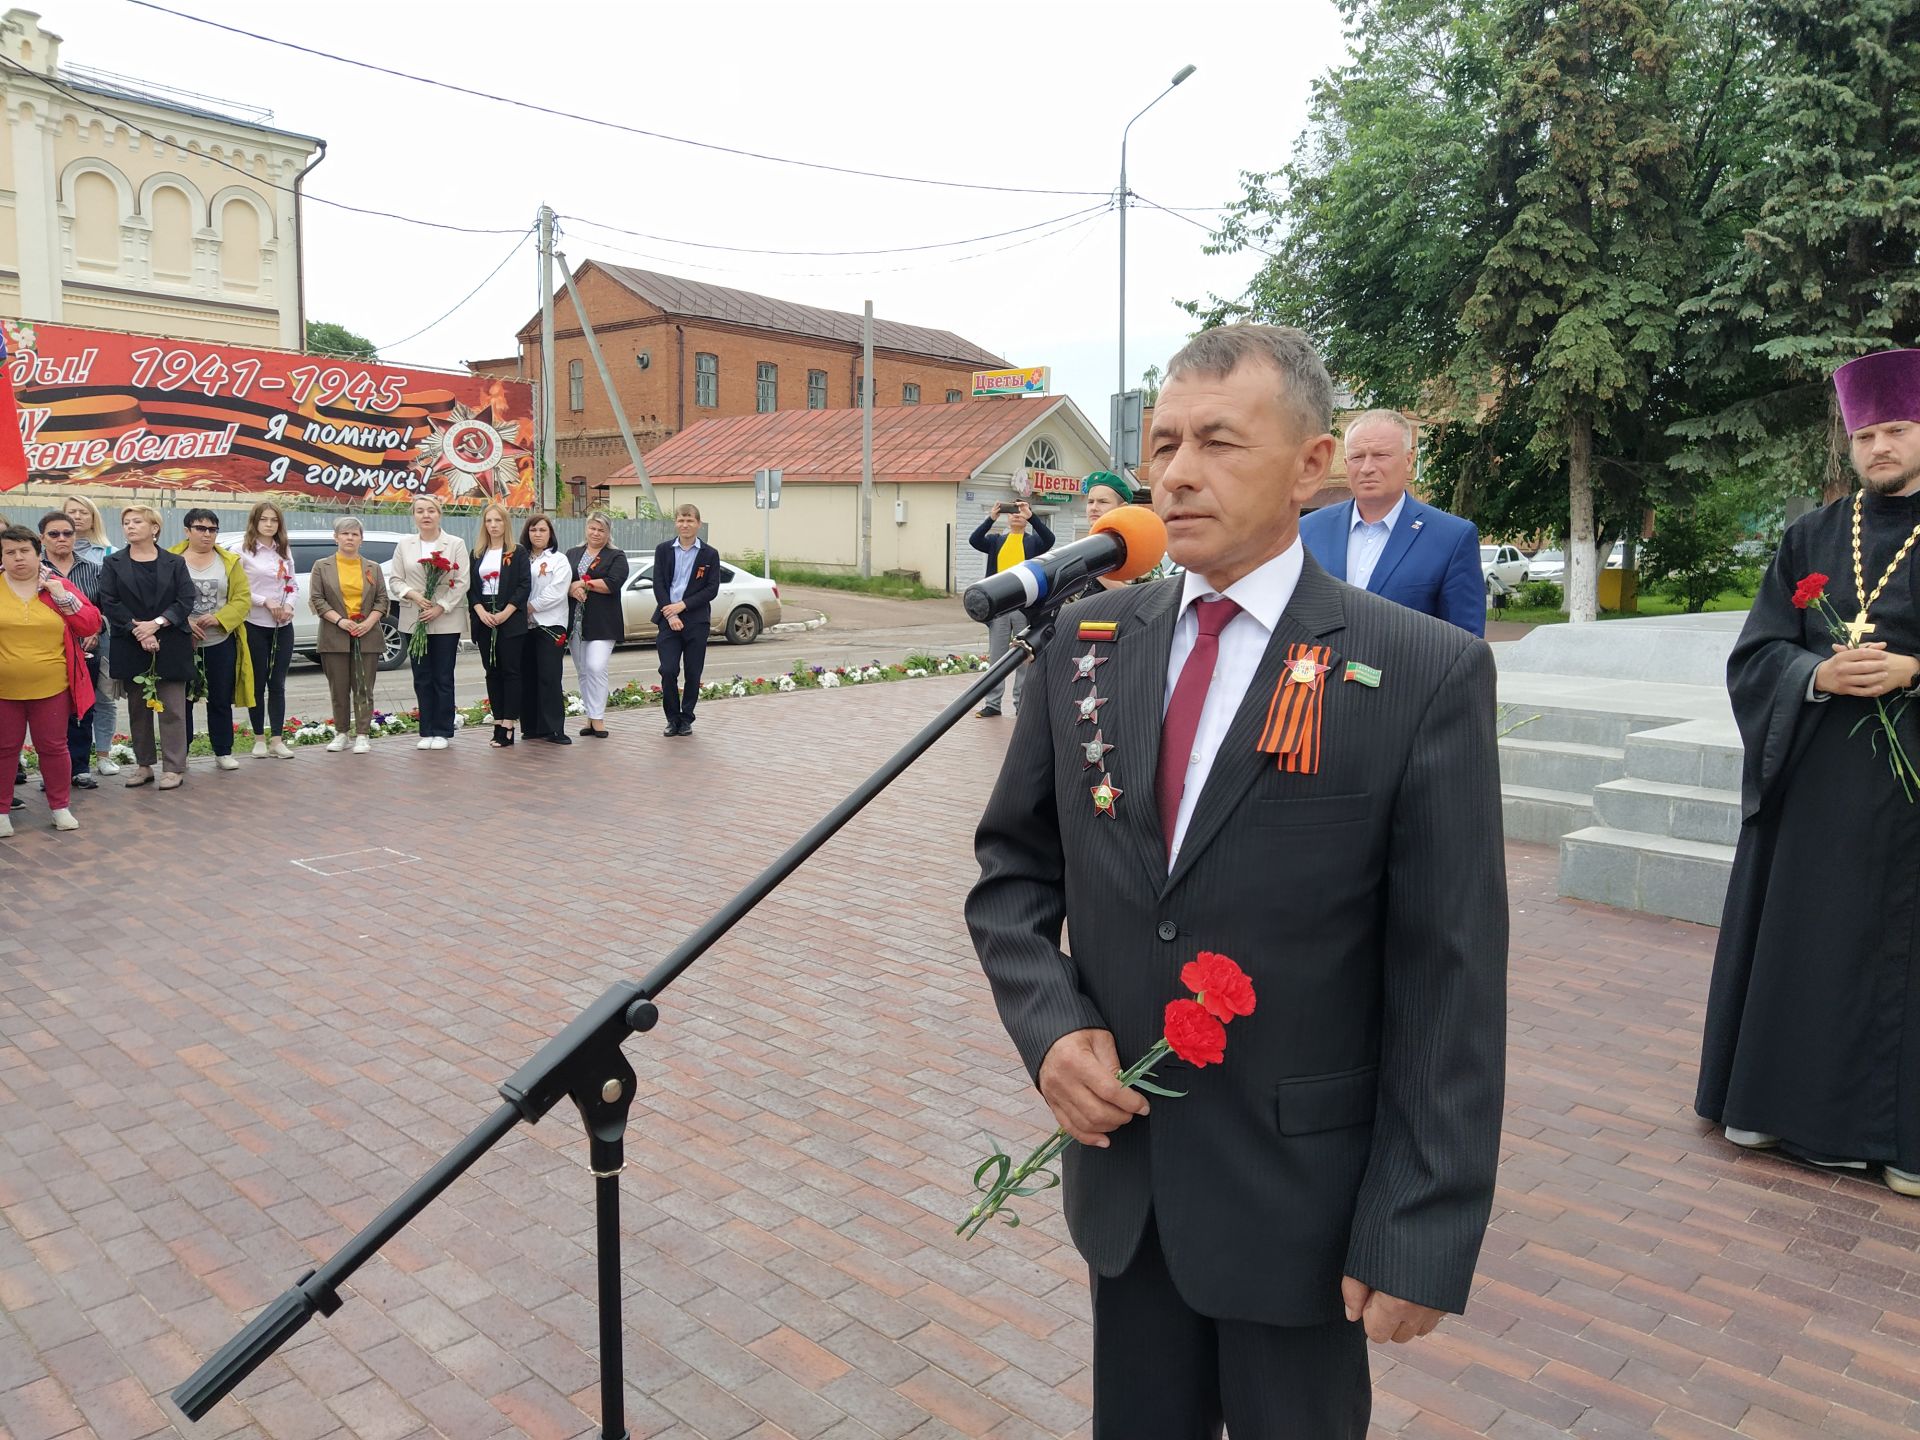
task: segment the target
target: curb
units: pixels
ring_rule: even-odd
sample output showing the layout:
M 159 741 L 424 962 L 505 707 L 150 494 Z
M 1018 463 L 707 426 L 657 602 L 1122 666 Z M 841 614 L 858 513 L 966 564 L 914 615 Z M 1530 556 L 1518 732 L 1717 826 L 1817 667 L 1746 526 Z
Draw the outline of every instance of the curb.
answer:
M 828 622 L 830 617 L 825 612 L 818 614 L 813 620 L 784 622 L 767 628 L 765 634 L 783 634 L 802 633 L 823 627 Z

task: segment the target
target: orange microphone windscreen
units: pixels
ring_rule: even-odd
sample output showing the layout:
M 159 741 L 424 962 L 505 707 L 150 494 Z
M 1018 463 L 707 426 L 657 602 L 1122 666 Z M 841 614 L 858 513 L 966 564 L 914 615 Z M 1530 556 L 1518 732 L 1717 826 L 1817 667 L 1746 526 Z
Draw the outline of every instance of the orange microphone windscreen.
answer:
M 1102 578 L 1120 581 L 1129 581 L 1145 575 L 1159 563 L 1165 552 L 1167 535 L 1164 523 L 1150 507 L 1139 504 L 1121 506 L 1097 519 L 1090 529 L 1095 532 L 1109 530 L 1117 532 L 1126 544 L 1126 558 L 1120 567 L 1105 574 Z

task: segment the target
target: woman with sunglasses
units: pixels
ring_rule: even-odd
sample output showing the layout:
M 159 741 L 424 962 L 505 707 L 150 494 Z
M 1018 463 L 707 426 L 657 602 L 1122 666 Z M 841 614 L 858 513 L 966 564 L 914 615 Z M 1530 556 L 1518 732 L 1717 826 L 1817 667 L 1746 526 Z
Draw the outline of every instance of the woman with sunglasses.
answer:
M 196 506 L 184 516 L 188 538 L 170 548 L 186 562 L 196 597 L 187 621 L 197 652 L 195 687 L 203 686 L 209 737 L 219 771 L 239 770 L 239 764 L 232 754 L 235 733 L 233 708 L 236 695 L 252 698 L 255 694 L 251 653 L 238 635 L 252 606 L 251 589 L 239 558 L 216 544 L 220 520 L 214 511 Z M 186 716 L 188 745 L 194 734 L 191 692 Z

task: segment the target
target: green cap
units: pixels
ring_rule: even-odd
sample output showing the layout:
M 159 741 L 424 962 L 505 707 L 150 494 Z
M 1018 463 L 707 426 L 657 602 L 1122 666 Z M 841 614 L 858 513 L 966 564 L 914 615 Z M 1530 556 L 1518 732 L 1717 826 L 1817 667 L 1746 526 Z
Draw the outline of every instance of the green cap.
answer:
M 1094 488 L 1104 486 L 1114 491 L 1124 503 L 1133 503 L 1135 499 L 1134 490 L 1124 478 L 1107 471 L 1095 471 L 1085 477 L 1081 486 L 1082 495 L 1090 495 Z

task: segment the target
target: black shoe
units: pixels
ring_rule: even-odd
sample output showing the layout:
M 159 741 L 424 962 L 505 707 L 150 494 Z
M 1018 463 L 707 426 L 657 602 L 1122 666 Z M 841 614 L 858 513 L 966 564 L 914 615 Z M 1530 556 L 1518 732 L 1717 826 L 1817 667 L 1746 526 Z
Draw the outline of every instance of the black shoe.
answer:
M 94 790 L 98 788 L 98 783 L 96 779 L 91 773 L 85 772 L 71 777 L 71 784 L 75 787 L 88 790 Z
M 1000 718 L 1003 712 L 997 705 L 986 705 L 975 712 L 977 718 Z
M 693 733 L 693 721 L 684 718 L 678 725 L 676 733 L 681 736 L 690 737 Z
M 25 801 L 16 795 L 12 799 L 9 808 L 10 811 L 21 810 L 25 808 Z
M 666 724 L 662 732 L 665 737 L 674 737 L 681 733 L 680 726 L 680 722 L 673 720 L 669 720 Z
M 591 737 L 603 739 L 610 738 L 610 731 L 594 729 L 589 727 L 580 733 Z
M 568 737 L 563 733 L 555 733 L 543 737 L 549 744 L 564 745 L 571 745 L 573 741 L 572 737 Z

